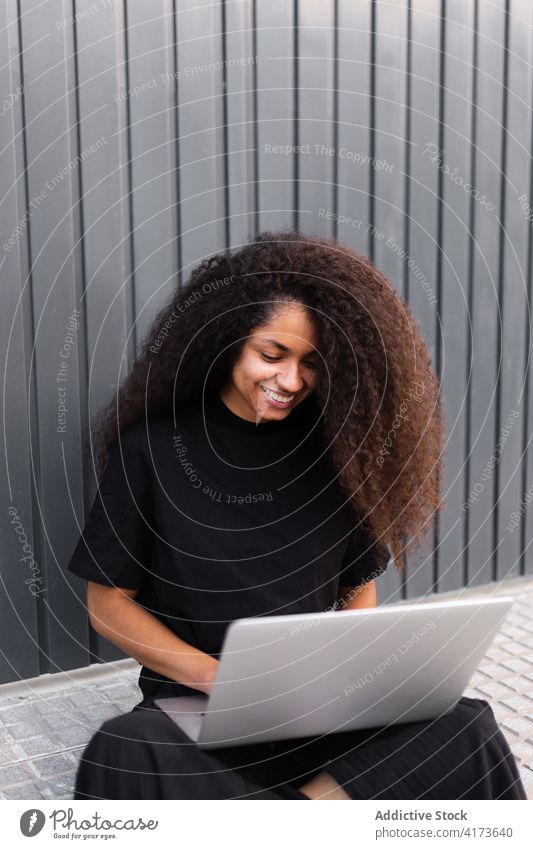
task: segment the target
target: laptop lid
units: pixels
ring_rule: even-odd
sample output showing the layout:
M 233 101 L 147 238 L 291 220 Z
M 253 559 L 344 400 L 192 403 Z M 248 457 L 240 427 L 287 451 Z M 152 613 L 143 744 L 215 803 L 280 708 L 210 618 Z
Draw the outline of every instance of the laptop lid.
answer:
M 430 719 L 454 708 L 513 602 L 508 596 L 467 600 L 405 604 L 360 610 L 245 618 L 232 622 L 226 633 L 216 677 L 210 696 L 188 697 L 155 700 L 201 748 L 235 746 Z

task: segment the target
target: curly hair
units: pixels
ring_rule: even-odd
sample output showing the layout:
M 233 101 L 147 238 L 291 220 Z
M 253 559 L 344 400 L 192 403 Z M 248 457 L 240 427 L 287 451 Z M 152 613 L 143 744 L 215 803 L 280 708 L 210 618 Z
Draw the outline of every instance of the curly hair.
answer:
M 88 440 L 95 445 L 96 475 L 100 478 L 110 449 L 122 430 L 139 419 L 173 411 L 201 397 L 206 385 L 224 386 L 250 332 L 271 320 L 279 302 L 294 301 L 306 307 L 317 328 L 321 361 L 313 397 L 319 408 L 322 440 L 346 498 L 351 501 L 355 522 L 388 547 L 399 570 L 404 568 L 406 553 L 418 549 L 424 542 L 442 503 L 443 470 L 442 455 L 444 438 L 439 385 L 421 329 L 406 304 L 382 273 L 365 257 L 338 240 L 285 230 L 261 232 L 233 253 L 219 253 L 201 261 L 193 270 L 186 286 L 179 288 L 155 317 L 128 376 L 96 420 Z

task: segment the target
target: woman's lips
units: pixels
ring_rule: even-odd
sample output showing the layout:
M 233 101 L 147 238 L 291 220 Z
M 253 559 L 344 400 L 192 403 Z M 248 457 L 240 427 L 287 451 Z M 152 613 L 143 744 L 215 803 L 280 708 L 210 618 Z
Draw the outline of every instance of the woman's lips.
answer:
M 277 408 L 285 409 L 289 407 L 293 402 L 295 395 L 291 396 L 288 401 L 280 401 L 275 398 L 270 394 L 274 390 L 270 390 L 266 387 L 260 386 L 270 404 Z M 280 396 L 284 393 L 279 393 Z

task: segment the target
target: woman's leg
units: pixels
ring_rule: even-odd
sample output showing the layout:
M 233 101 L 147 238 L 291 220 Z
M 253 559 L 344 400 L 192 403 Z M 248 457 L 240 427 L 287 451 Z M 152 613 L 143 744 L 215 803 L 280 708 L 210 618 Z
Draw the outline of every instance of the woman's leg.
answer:
M 322 771 L 316 776 L 304 785 L 300 786 L 299 790 L 311 799 L 316 800 L 352 800 L 346 792 L 328 772 Z
M 200 749 L 161 709 L 147 706 L 106 721 L 91 739 L 82 756 L 77 772 L 74 799 L 207 799 L 304 799 L 308 798 L 292 785 L 265 787 L 255 780 L 253 768 L 237 770 L 224 764 L 224 750 L 217 750 L 216 756 L 209 751 Z
M 191 799 L 262 798 L 269 799 L 344 798 L 343 792 L 351 799 L 430 799 L 525 799 L 526 795 L 512 754 L 487 701 L 463 698 L 450 713 L 434 720 L 356 732 L 345 732 L 320 738 L 316 744 L 309 740 L 292 740 L 275 749 L 289 749 L 283 770 L 267 769 L 268 754 L 261 750 L 246 768 L 245 747 L 208 751 L 199 749 L 160 709 L 146 707 L 106 722 L 91 740 L 84 753 L 77 774 L 75 798 L 176 798 Z
M 331 761 L 323 767 L 353 799 L 527 799 L 515 760 L 506 740 L 498 726 L 490 705 L 484 700 L 463 697 L 451 712 L 434 720 L 333 735 Z

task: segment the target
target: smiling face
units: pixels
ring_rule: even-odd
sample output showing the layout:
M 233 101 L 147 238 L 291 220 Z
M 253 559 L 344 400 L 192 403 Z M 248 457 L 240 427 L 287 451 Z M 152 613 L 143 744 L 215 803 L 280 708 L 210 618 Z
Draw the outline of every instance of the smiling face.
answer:
M 230 381 L 220 390 L 220 397 L 232 412 L 246 420 L 254 422 L 280 420 L 286 417 L 292 409 L 312 393 L 317 383 L 320 358 L 316 349 L 318 345 L 318 334 L 308 312 L 302 305 L 294 303 L 283 303 L 275 306 L 275 312 L 268 323 L 259 326 L 252 330 L 243 347 L 239 358 L 233 368 Z

